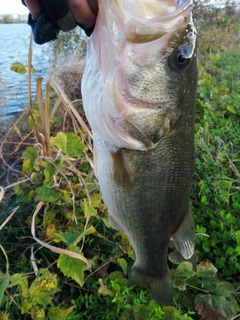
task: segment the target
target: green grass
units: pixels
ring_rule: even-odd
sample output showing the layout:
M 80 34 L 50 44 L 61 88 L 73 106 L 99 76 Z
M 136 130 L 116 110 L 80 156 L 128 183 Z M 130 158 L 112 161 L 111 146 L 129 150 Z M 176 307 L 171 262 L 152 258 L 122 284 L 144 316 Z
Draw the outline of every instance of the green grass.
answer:
M 230 12 L 225 16 L 219 11 L 215 20 L 208 14 L 204 24 L 199 27 L 199 83 L 197 97 L 196 132 L 196 163 L 191 192 L 191 199 L 197 232 L 195 256 L 189 261 L 183 261 L 170 245 L 170 266 L 175 293 L 176 307 L 162 307 L 150 299 L 148 289 L 127 287 L 127 277 L 134 259 L 134 253 L 126 237 L 109 226 L 106 207 L 102 204 L 92 167 L 92 149 L 90 133 L 84 122 L 81 103 L 74 105 L 59 87 L 53 81 L 47 89 L 45 106 L 40 107 L 41 83 L 38 81 L 38 103 L 33 103 L 29 115 L 23 116 L 2 139 L 1 146 L 2 165 L 1 181 L 5 194 L 1 202 L 0 228 L 1 232 L 0 287 L 0 319 L 29 319 L 70 320 L 77 319 L 164 320 L 237 319 L 239 311 L 240 271 L 240 222 L 239 218 L 240 201 L 240 49 L 235 49 L 240 30 L 238 16 Z M 83 261 L 61 253 L 62 248 L 78 254 L 83 252 L 88 261 L 87 267 Z M 33 214 L 35 214 L 35 235 L 41 245 L 32 238 L 31 227 Z M 46 244 L 57 247 L 61 255 L 48 250 Z M 14 208 L 18 208 L 10 221 L 3 223 Z M 69 39 L 63 39 L 62 52 Z M 70 44 L 74 47 L 74 38 Z

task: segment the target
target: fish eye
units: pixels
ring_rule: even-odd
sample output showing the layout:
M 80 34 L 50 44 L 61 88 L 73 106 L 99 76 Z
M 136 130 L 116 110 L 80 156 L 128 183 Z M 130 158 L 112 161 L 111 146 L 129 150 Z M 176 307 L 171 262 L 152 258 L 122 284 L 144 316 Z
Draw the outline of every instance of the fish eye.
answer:
M 169 57 L 168 60 L 168 64 L 171 69 L 176 71 L 177 70 L 181 70 L 187 66 L 191 60 L 191 58 L 189 52 L 189 48 L 186 46 L 188 45 L 181 45 L 175 49 Z
M 183 65 L 186 61 L 187 58 L 186 57 L 184 53 L 180 53 L 177 57 L 177 62 L 181 65 Z

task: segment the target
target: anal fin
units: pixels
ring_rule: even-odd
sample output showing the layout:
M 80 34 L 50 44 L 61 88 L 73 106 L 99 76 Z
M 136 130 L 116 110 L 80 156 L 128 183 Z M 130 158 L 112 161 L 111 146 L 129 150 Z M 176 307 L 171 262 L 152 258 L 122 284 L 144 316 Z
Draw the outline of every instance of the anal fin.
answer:
M 189 203 L 188 208 L 182 223 L 172 236 L 175 245 L 177 250 L 178 250 L 185 259 L 189 259 L 193 255 L 194 251 L 195 229 L 193 217 L 190 206 L 190 204 Z

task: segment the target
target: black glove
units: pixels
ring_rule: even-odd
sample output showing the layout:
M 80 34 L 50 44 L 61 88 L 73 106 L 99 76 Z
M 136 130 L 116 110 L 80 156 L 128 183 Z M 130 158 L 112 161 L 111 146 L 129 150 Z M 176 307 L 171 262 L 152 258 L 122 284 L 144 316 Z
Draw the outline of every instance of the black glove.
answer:
M 60 30 L 65 31 L 69 31 L 73 29 L 78 25 L 74 18 L 70 10 L 68 0 L 38 0 L 42 13 L 36 22 L 29 13 L 28 20 L 28 24 L 31 26 L 34 38 L 34 41 L 38 44 L 42 44 L 52 40 L 55 40 Z M 85 33 L 90 36 L 94 28 L 95 27 L 85 30 Z M 21 0 L 24 5 L 26 6 L 24 0 Z M 81 25 L 80 27 L 84 29 Z

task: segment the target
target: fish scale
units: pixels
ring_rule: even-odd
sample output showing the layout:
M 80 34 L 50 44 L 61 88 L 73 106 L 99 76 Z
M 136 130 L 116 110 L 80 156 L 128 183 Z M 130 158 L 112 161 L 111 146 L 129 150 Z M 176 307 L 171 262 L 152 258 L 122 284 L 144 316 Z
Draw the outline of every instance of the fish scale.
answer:
M 145 275 L 153 277 L 156 282 L 163 277 L 168 277 L 167 252 L 169 240 L 181 223 L 188 209 L 189 198 L 188 196 L 194 164 L 193 151 L 193 132 L 191 132 L 192 138 L 189 142 L 189 132 L 185 128 L 193 128 L 194 112 L 188 118 L 190 123 L 185 123 L 187 118 L 183 118 L 181 125 L 164 139 L 153 149 L 144 152 L 126 149 L 118 149 L 112 152 L 113 146 L 94 136 L 94 144 L 96 149 L 98 165 L 98 178 L 101 191 L 106 204 L 109 209 L 109 218 L 113 227 L 125 233 L 129 238 L 136 254 L 135 268 L 140 268 Z M 172 304 L 172 289 L 170 285 L 159 289 L 156 300 L 165 304 Z M 191 222 L 187 227 L 193 229 L 188 232 L 194 240 L 194 227 Z M 184 135 L 188 135 L 188 144 L 186 149 Z M 128 169 L 128 163 L 131 163 L 131 170 Z M 133 278 L 129 283 L 135 283 Z M 189 160 L 189 153 L 193 155 Z M 169 291 L 169 296 L 165 294 Z
M 82 91 L 84 108 L 93 133 L 94 149 L 94 168 L 99 184 L 103 199 L 108 209 L 110 223 L 114 228 L 123 232 L 129 239 L 136 256 L 129 278 L 129 285 L 139 285 L 148 287 L 153 298 L 161 304 L 168 305 L 173 304 L 173 290 L 167 262 L 169 240 L 173 239 L 175 246 L 185 259 L 190 258 L 194 251 L 194 240 L 195 234 L 194 223 L 189 202 L 189 193 L 194 167 L 194 126 L 197 80 L 196 43 L 196 31 L 191 19 L 191 0 L 178 2 L 170 0 L 163 1 L 164 5 L 161 10 L 161 2 L 156 0 L 140 1 L 133 0 L 123 1 L 100 0 L 99 14 L 94 32 L 89 40 L 86 67 L 82 81 Z M 149 12 L 153 13 L 155 4 L 158 8 L 159 15 L 149 20 Z

